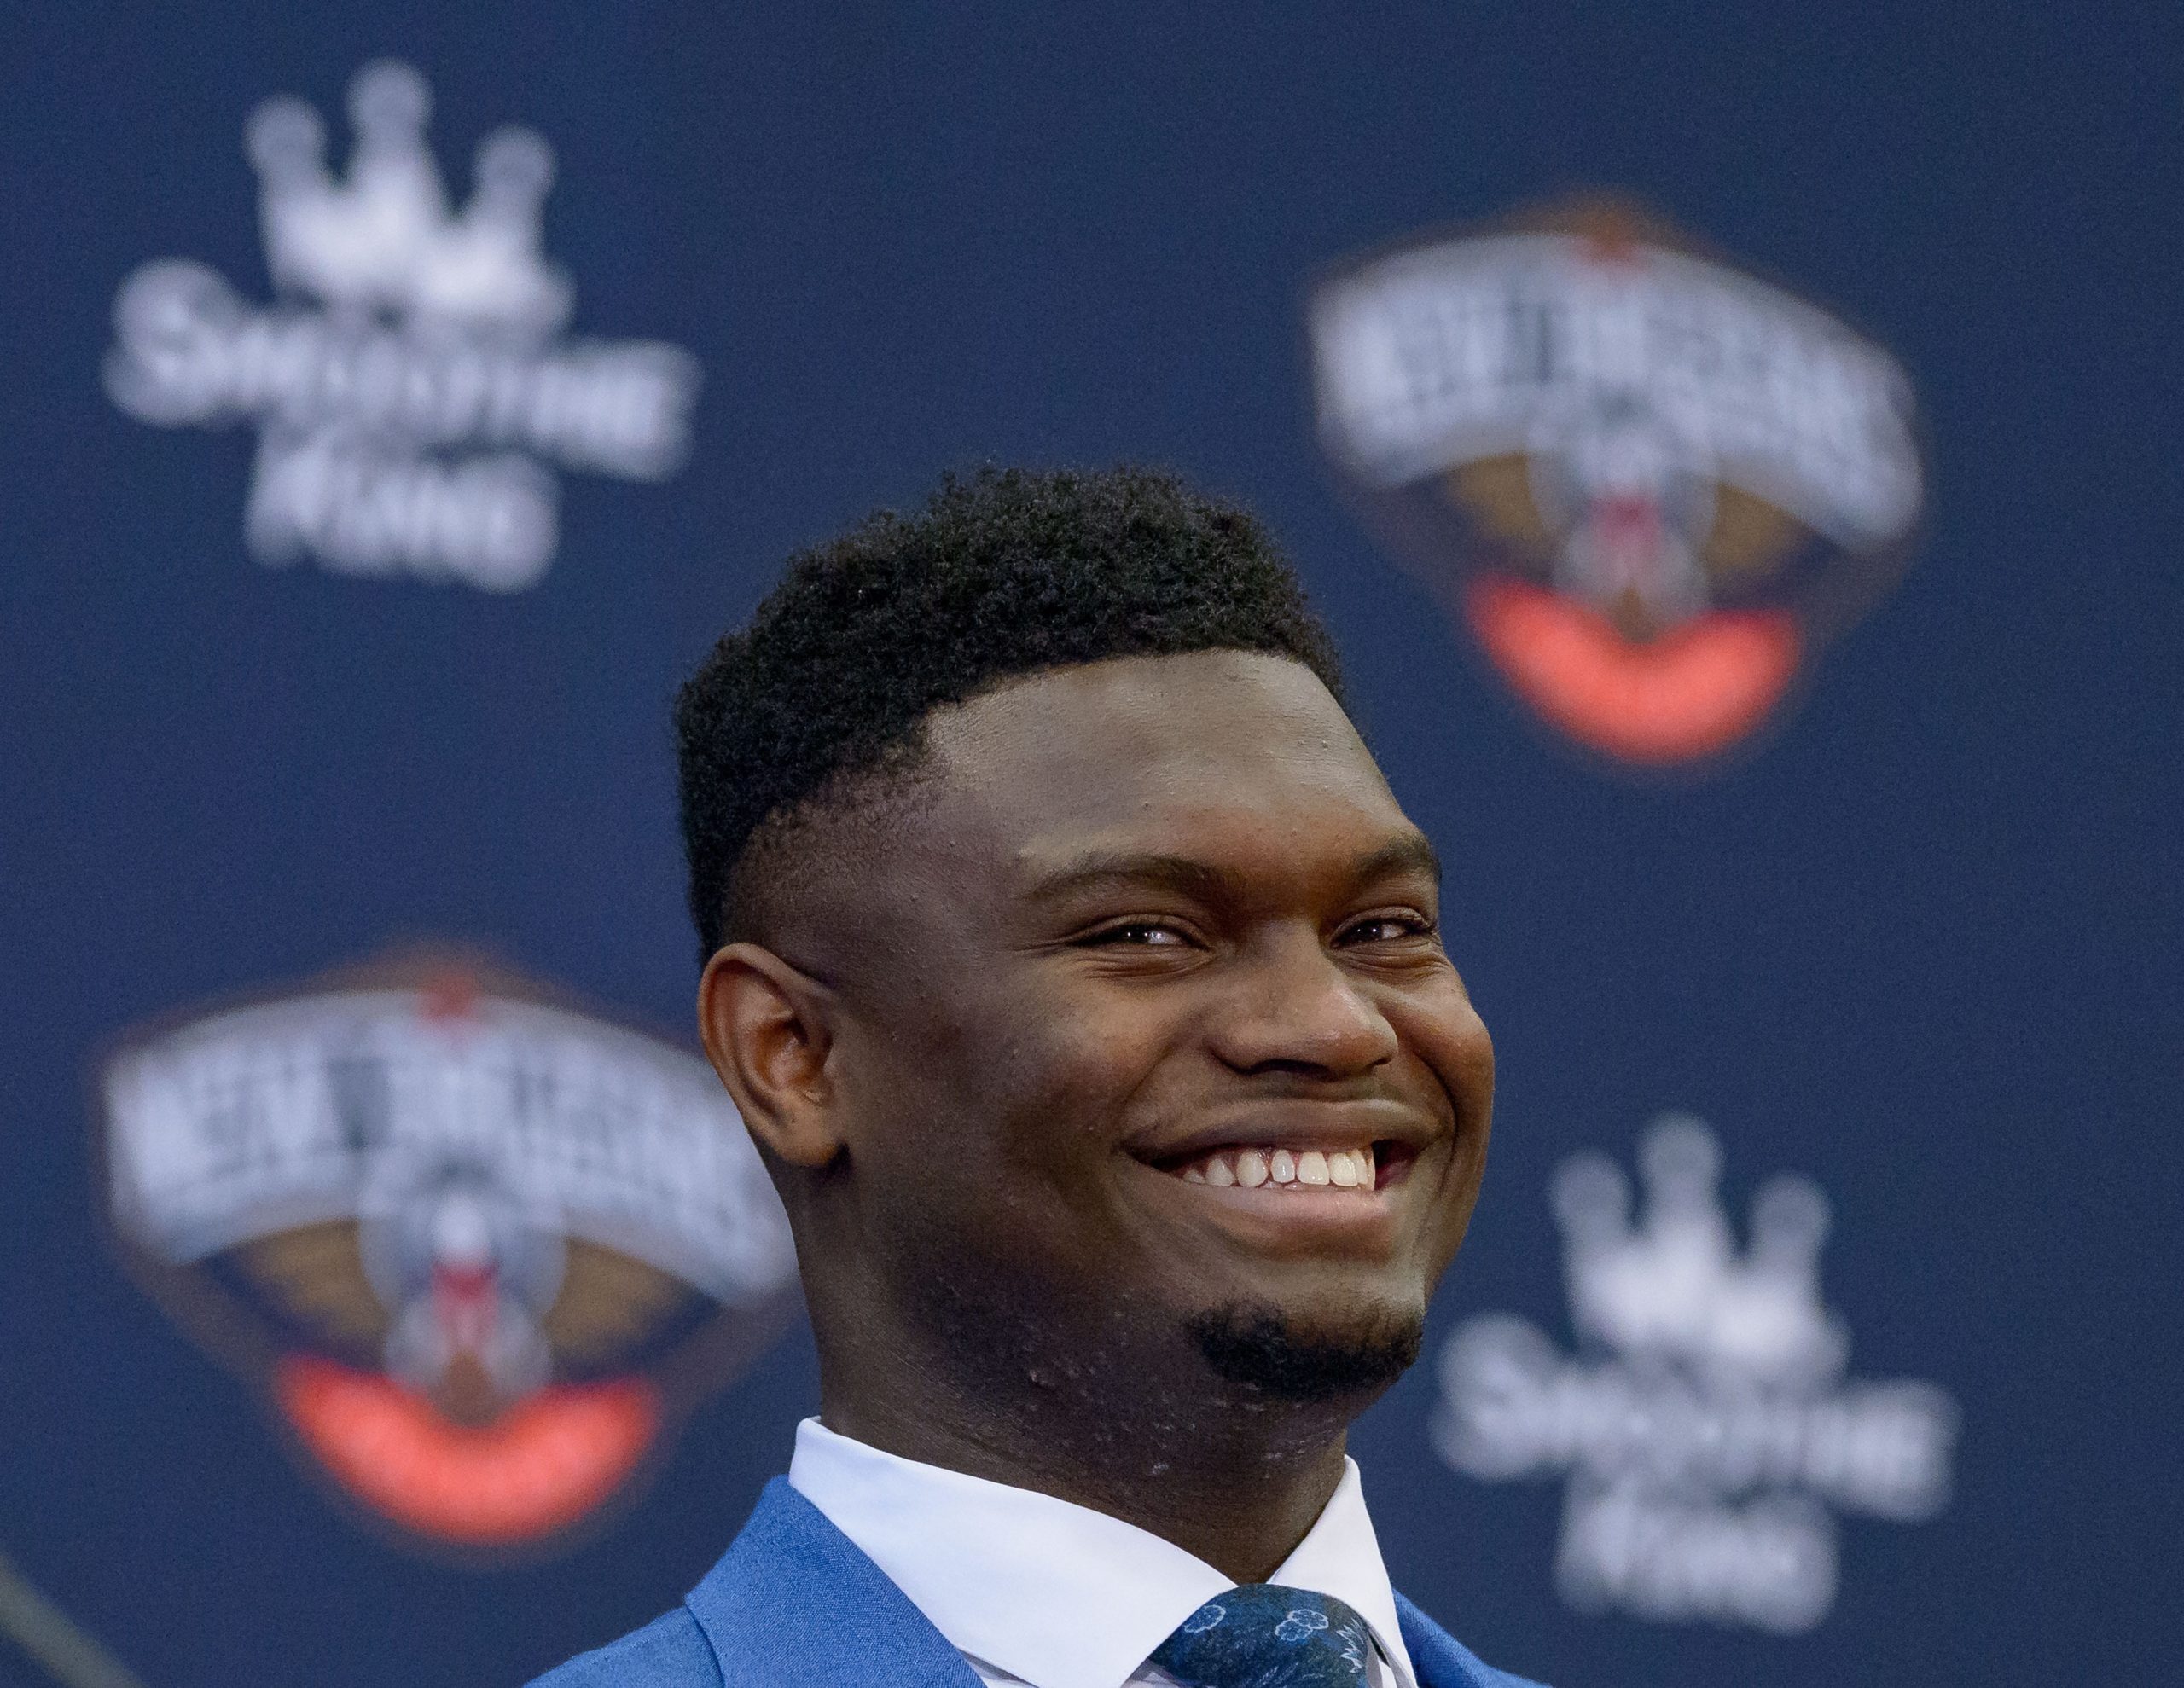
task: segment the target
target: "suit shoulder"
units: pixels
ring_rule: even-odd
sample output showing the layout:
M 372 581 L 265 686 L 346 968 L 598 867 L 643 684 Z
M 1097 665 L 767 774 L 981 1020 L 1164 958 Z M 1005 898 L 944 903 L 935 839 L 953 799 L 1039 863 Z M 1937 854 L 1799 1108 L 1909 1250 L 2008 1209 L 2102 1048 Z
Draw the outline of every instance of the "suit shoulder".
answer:
M 1484 1663 L 1399 1592 L 1397 1596 L 1397 1613 L 1405 1645 L 1411 1655 L 1421 1688 L 1542 1688 L 1542 1685 L 1495 1668 Z
M 688 1608 L 678 1607 L 648 1625 L 600 1649 L 579 1656 L 534 1679 L 527 1688 L 720 1688 L 722 1679 L 712 1650 Z

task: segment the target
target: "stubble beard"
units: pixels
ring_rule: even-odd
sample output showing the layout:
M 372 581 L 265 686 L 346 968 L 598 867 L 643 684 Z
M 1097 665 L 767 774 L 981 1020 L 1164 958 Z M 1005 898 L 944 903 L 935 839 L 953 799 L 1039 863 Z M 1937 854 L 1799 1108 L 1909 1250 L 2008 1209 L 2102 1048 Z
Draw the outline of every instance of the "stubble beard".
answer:
M 1336 1324 L 1298 1316 L 1270 1302 L 1240 1301 L 1192 1313 L 1114 1291 L 1095 1311 L 1083 1298 L 996 1268 L 997 1263 L 960 1252 L 944 1264 L 926 1252 L 926 1270 L 910 1275 L 908 1314 L 949 1386 L 944 1391 L 967 1418 L 983 1418 L 992 1442 L 1013 1444 L 1033 1461 L 1114 1473 L 1182 1472 L 1194 1466 L 1251 1469 L 1304 1457 L 1341 1436 L 1355 1416 L 1381 1395 L 1419 1358 L 1425 1329 L 1423 1307 L 1371 1306 Z
M 1195 1314 L 1186 1325 L 1208 1368 L 1223 1383 L 1269 1401 L 1310 1407 L 1355 1401 L 1358 1410 L 1392 1385 L 1420 1356 L 1424 1334 L 1423 1313 L 1388 1312 L 1339 1334 L 1303 1331 L 1282 1309 L 1270 1304 L 1237 1303 Z

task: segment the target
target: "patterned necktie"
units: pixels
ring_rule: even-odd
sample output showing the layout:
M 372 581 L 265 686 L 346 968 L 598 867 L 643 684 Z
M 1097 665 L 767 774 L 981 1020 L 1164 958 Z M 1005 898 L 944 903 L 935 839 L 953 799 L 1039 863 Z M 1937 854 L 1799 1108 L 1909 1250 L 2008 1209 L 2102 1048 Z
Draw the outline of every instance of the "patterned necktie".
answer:
M 1368 1625 L 1354 1608 L 1333 1597 L 1274 1584 L 1240 1586 L 1198 1608 L 1151 1656 L 1151 1661 L 1186 1688 L 1361 1688 L 1372 1645 Z

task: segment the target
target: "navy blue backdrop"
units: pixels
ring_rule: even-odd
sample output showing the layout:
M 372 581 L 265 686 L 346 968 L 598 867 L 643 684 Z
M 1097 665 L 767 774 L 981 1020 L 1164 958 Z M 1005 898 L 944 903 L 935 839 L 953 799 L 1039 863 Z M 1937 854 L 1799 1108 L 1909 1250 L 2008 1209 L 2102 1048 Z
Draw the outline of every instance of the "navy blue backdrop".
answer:
M 1292 551 L 1356 667 L 1362 716 L 1397 790 L 1450 863 L 1450 943 L 1497 1037 L 1502 1082 L 1486 1195 L 1419 1366 L 1354 1439 L 1397 1582 L 1491 1660 L 1555 1683 L 2169 1681 L 2184 1639 L 2177 1571 L 2179 1105 L 2180 533 L 2184 531 L 2182 19 L 2168 7 L 1474 6 L 964 8 L 387 5 L 18 9 L 6 67 L 0 607 L 0 1554 L 151 1685 L 511 1683 L 672 1603 L 723 1546 L 816 1395 L 808 1338 L 792 1333 L 698 1407 L 643 1494 L 566 1546 L 497 1566 L 453 1563 L 362 1524 L 293 1458 L 257 1388 L 212 1359 L 123 1271 L 101 1217 L 96 1063 L 127 1028 L 218 997 L 285 986 L 416 937 L 472 945 L 621 1017 L 680 1034 L 692 988 L 665 708 L 678 676 L 762 595 L 785 553 L 974 462 L 1160 461 L 1259 509 Z M 1571 749 L 1530 715 L 1337 498 L 1313 434 L 1303 312 L 1314 276 L 1375 243 L 1583 188 L 1612 188 L 1841 313 L 1897 355 L 1920 394 L 1932 469 L 1926 537 L 1902 585 L 1827 653 L 1782 726 L 1705 774 L 1641 778 Z M 685 465 L 652 480 L 562 466 L 551 566 L 521 591 L 256 560 L 244 538 L 257 427 L 152 426 L 107 390 L 116 294 L 148 260 L 195 259 L 251 302 L 273 298 L 244 124 L 269 96 L 293 94 L 324 114 L 338 171 L 352 74 L 392 55 L 430 83 L 433 142 L 460 201 L 479 137 L 515 122 L 554 148 L 543 251 L 576 287 L 568 334 L 684 347 L 699 371 Z M 1467 1320 L 1513 1314 L 1576 1351 L 1551 1189 L 1579 1151 L 1629 1167 L 1650 1120 L 1681 1111 L 1710 1124 L 1734 1224 L 1773 1174 L 1809 1174 L 1833 1206 L 1818 1292 L 1850 1333 L 1848 1376 L 1920 1381 L 1950 1404 L 1949 1494 L 1899 1518 L 1832 1508 L 1840 1583 L 1824 1613 L 1770 1624 L 1571 1593 L 1561 1475 L 1495 1481 L 1451 1455 L 1441 1356 Z M 0 1683 L 46 1679 L 0 1639 Z

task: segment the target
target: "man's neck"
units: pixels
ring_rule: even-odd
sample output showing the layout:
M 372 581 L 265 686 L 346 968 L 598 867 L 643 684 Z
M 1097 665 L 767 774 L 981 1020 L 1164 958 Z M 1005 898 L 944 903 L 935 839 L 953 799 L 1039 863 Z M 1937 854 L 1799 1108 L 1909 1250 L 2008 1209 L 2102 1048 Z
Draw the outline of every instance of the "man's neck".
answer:
M 1264 1581 L 1316 1523 L 1342 1477 L 1348 1414 L 1265 1402 L 1210 1402 L 1186 1424 L 1148 1419 L 1141 1411 L 1068 1412 L 1060 1401 L 1036 1395 L 1001 1407 L 929 1389 L 897 1393 L 822 1388 L 822 1421 L 836 1432 L 897 1456 L 1046 1494 L 1119 1518 L 1174 1544 L 1240 1583 Z

